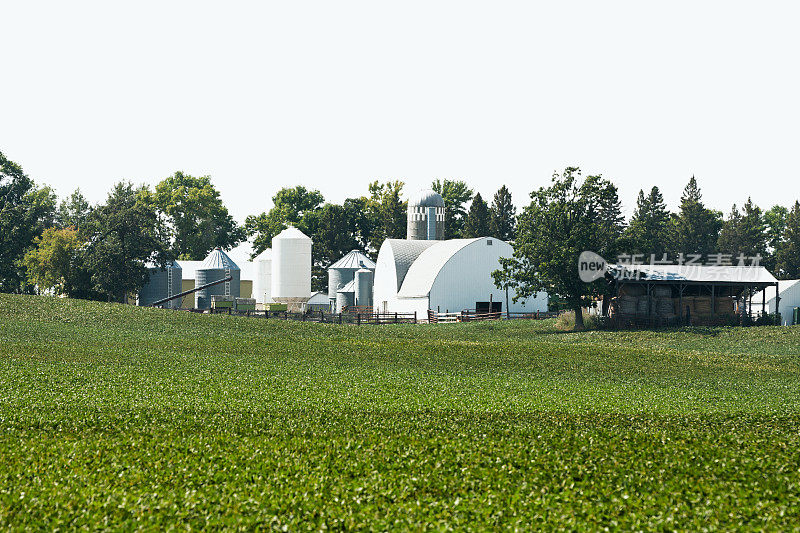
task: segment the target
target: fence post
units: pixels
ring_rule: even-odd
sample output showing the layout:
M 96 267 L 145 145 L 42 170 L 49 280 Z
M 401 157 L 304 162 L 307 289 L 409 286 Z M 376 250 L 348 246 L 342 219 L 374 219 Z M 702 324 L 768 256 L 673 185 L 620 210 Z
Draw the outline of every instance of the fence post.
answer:
M 417 324 L 417 313 L 418 312 L 414 311 L 414 322 L 412 323 Z
M 342 315 L 343 314 L 339 313 L 338 318 L 338 324 L 342 325 Z
M 284 311 L 285 320 L 288 320 L 288 310 L 286 311 Z
M 396 311 L 394 314 L 394 323 L 397 324 L 398 322 L 398 315 Z
M 360 313 L 357 313 L 357 325 L 360 325 L 361 323 L 361 317 Z

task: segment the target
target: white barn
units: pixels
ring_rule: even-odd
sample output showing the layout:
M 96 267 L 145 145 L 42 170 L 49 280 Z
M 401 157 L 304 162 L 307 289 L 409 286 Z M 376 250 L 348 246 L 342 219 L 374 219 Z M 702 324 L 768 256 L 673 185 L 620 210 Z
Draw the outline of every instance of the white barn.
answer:
M 416 312 L 418 316 L 426 316 L 428 309 L 443 312 L 459 312 L 463 310 L 489 310 L 490 300 L 494 311 L 527 312 L 548 311 L 548 296 L 542 293 L 525 301 L 512 302 L 516 293 L 511 288 L 508 294 L 495 286 L 491 273 L 500 268 L 499 257 L 512 257 L 513 249 L 509 243 L 490 237 L 469 239 L 433 240 L 413 240 L 387 239 L 380 248 L 375 273 L 373 297 L 374 306 L 378 312 L 396 312 L 409 313 Z

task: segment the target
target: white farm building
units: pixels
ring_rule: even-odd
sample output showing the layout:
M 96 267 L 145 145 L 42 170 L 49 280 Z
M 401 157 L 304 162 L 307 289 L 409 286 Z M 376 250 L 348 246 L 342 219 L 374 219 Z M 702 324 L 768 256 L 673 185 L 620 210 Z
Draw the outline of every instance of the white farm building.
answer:
M 794 318 L 794 309 L 800 307 L 800 280 L 782 280 L 778 282 L 778 291 L 779 301 L 778 308 L 776 308 L 775 289 L 767 289 L 754 295 L 752 301 L 755 306 L 756 310 L 760 309 L 762 302 L 765 302 L 767 309 L 770 314 L 781 313 L 781 325 L 796 325 Z
M 374 277 L 373 306 L 379 312 L 417 313 L 418 318 L 426 316 L 428 311 L 457 313 L 462 311 L 530 313 L 548 311 L 548 296 L 543 293 L 524 301 L 513 302 L 515 291 L 496 288 L 491 272 L 502 268 L 498 259 L 512 257 L 513 247 L 504 241 L 490 237 L 463 239 L 440 240 L 444 233 L 443 202 L 441 196 L 432 191 L 423 191 L 410 200 L 408 207 L 409 230 L 407 239 L 386 239 L 379 250 Z

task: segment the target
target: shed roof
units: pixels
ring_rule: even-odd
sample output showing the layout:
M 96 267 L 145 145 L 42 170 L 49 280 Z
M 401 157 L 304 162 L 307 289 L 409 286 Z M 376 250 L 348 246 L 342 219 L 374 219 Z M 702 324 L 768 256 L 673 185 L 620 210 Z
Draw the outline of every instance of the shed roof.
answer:
M 307 302 L 307 304 L 329 304 L 329 295 L 320 291 L 317 291 L 312 294 L 310 298 Z
M 670 282 L 760 285 L 777 283 L 776 279 L 766 268 L 759 266 L 726 266 L 686 264 L 682 265 L 649 265 L 610 265 L 608 267 L 610 271 L 629 275 L 629 278 L 633 278 L 636 273 L 640 274 L 640 282 L 652 281 L 657 282 Z M 627 281 L 636 281 L 636 279 L 625 279 Z
M 422 252 L 409 268 L 398 294 L 399 297 L 411 298 L 416 297 L 423 297 L 428 295 L 438 274 L 442 268 L 455 254 L 466 246 L 484 238 L 474 238 L 470 239 L 455 239 L 443 241 L 410 241 L 414 242 L 431 242 L 436 243 Z
M 353 250 L 329 266 L 328 269 L 349 269 L 358 270 L 363 266 L 371 270 L 375 270 L 376 266 L 375 262 L 362 252 L 358 250 Z

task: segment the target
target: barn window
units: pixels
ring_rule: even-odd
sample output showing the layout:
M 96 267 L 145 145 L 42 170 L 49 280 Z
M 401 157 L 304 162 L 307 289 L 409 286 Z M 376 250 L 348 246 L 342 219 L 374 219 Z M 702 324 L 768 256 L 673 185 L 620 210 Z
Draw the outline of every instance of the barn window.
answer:
M 490 246 L 492 245 L 492 240 L 490 239 L 487 240 L 487 245 Z

